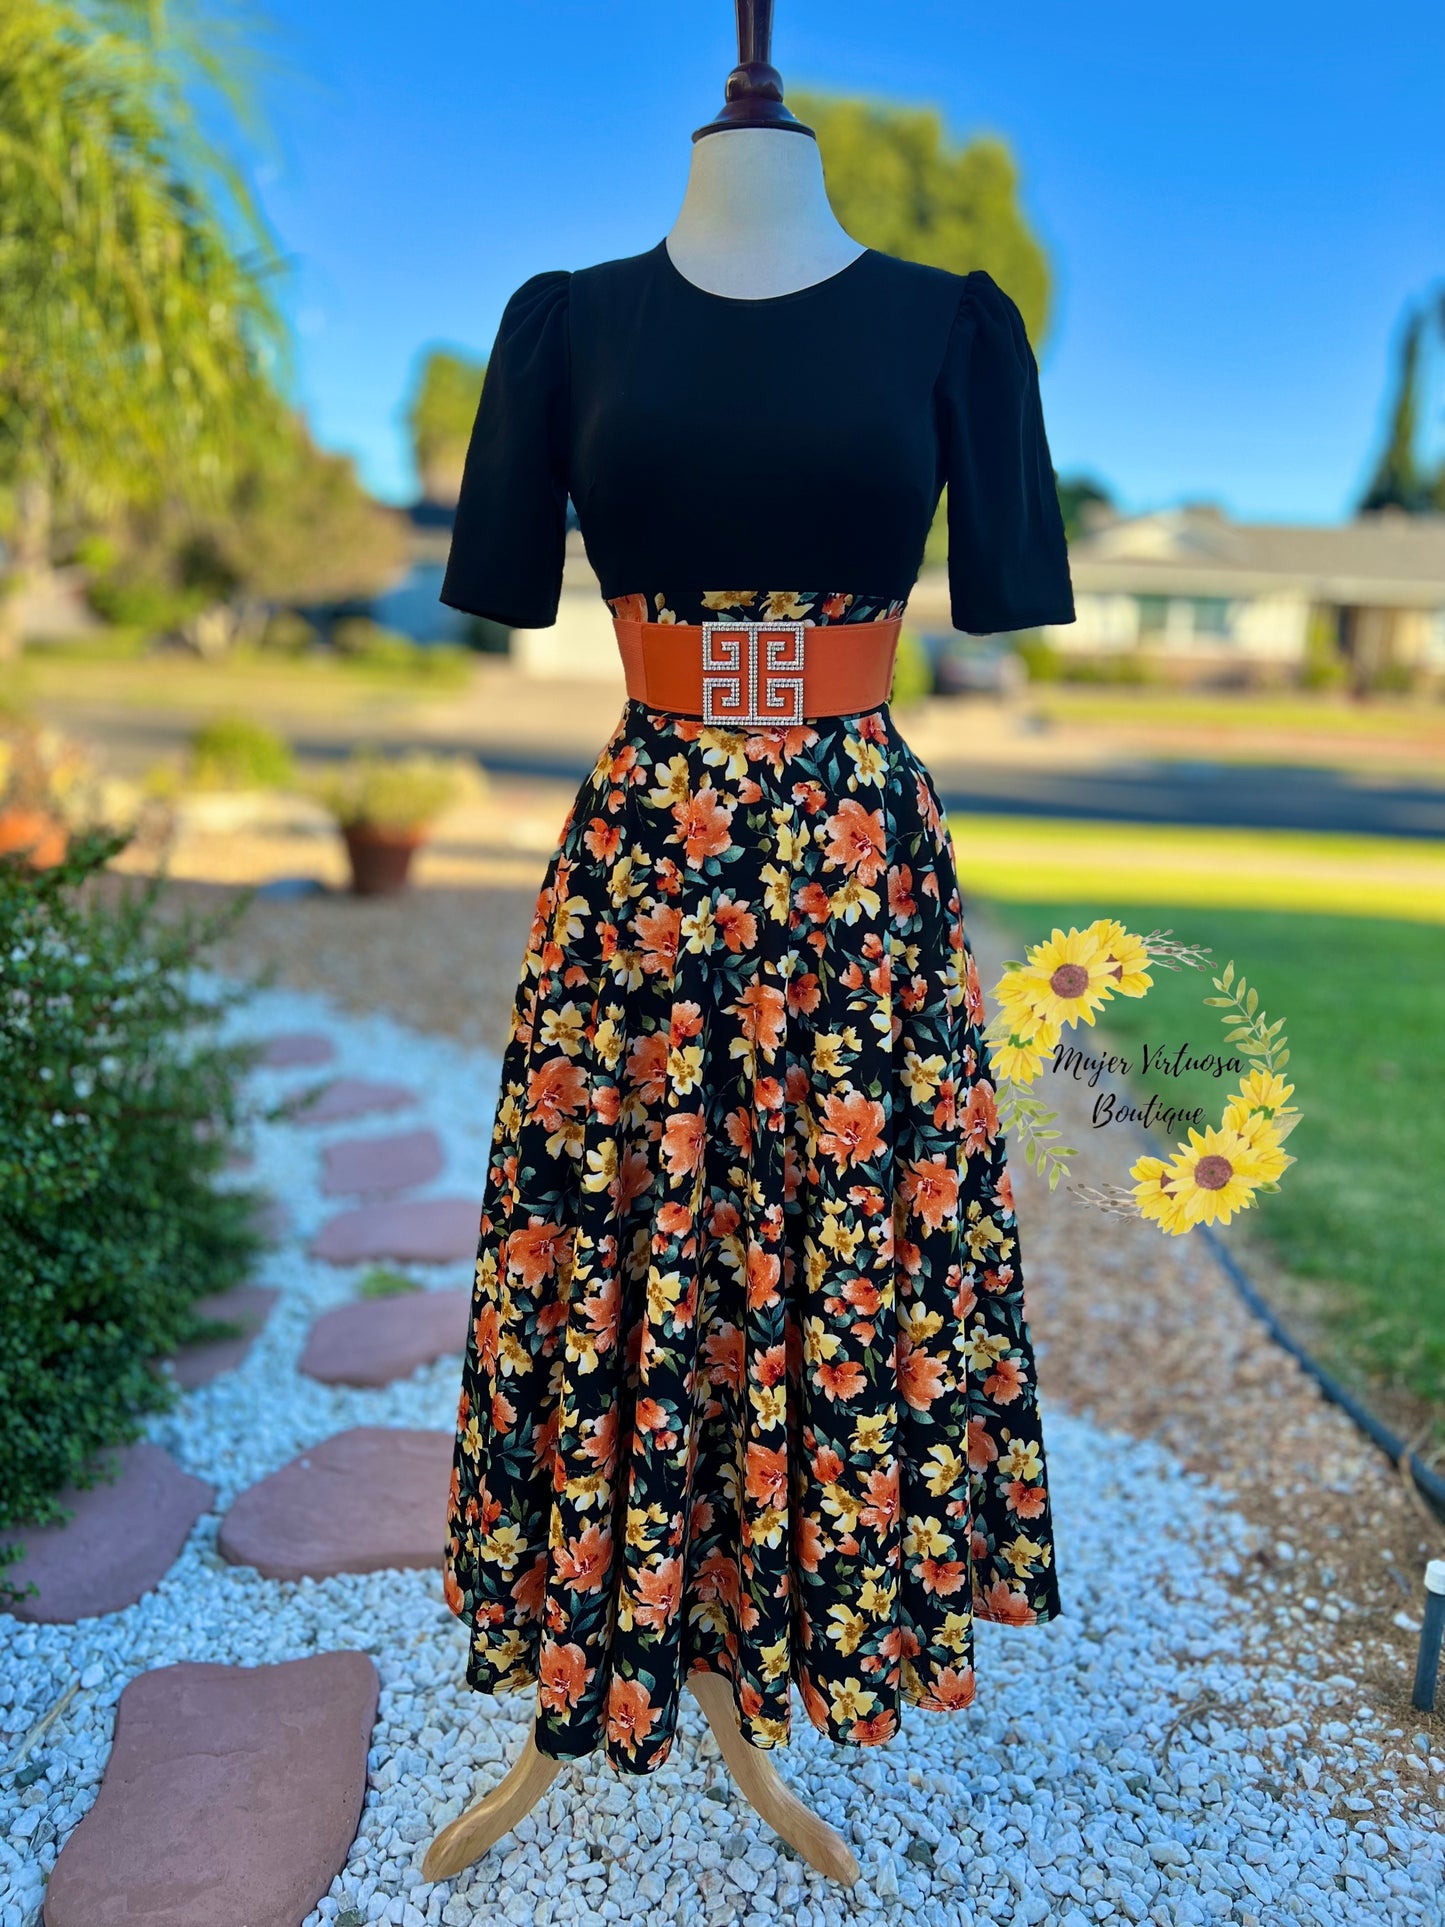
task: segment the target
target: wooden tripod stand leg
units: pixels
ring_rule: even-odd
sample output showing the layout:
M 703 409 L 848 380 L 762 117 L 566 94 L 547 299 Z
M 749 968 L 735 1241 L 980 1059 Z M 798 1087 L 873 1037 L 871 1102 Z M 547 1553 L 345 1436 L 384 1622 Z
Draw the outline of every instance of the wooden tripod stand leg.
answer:
M 820 1874 L 849 1888 L 860 1878 L 860 1866 L 845 1842 L 788 1788 L 765 1753 L 749 1744 L 740 1733 L 730 1686 L 720 1674 L 701 1672 L 689 1675 L 687 1683 L 707 1719 L 726 1764 L 741 1793 L 766 1824 Z M 420 1871 L 427 1882 L 448 1879 L 473 1864 L 519 1823 L 547 1791 L 565 1763 L 541 1754 L 530 1732 L 521 1755 L 500 1784 L 485 1798 L 442 1829 L 429 1846 Z
M 765 1751 L 752 1746 L 740 1732 L 730 1685 L 722 1675 L 709 1672 L 693 1672 L 686 1681 L 703 1711 L 727 1766 L 743 1796 L 765 1822 L 815 1870 L 848 1888 L 860 1878 L 860 1865 L 843 1839 L 786 1786 Z
M 485 1798 L 446 1826 L 433 1840 L 422 1863 L 422 1879 L 433 1881 L 448 1879 L 480 1859 L 497 1840 L 513 1829 L 545 1794 L 565 1762 L 540 1754 L 533 1733 L 529 1733 L 523 1752 L 500 1784 Z

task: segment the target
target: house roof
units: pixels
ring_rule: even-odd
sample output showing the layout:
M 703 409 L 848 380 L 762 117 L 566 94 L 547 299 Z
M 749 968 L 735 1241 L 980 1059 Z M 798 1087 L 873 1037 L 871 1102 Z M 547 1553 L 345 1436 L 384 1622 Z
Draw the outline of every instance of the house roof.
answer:
M 1070 566 L 1075 588 L 1087 592 L 1241 597 L 1288 592 L 1335 604 L 1445 608 L 1445 515 L 1413 515 L 1387 510 L 1338 525 L 1236 524 L 1210 508 L 1186 508 L 1099 522 L 1070 546 Z

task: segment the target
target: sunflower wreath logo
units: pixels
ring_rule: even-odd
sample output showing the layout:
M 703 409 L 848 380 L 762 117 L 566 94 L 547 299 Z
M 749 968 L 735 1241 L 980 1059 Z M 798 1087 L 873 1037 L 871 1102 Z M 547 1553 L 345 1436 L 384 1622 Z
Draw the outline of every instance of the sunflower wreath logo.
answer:
M 1176 942 L 1168 930 L 1137 936 L 1115 919 L 1099 919 L 1084 929 L 1058 930 L 1028 951 L 1026 961 L 1008 961 L 994 991 L 996 1011 L 984 1032 L 998 1085 L 997 1106 L 1001 1122 L 1036 1170 L 1046 1172 L 1051 1191 L 1068 1171 L 1065 1159 L 1079 1155 L 1076 1148 L 1057 1146 L 1056 1114 L 1028 1091 L 1052 1058 L 1064 1029 L 1087 1023 L 1116 996 L 1143 998 L 1153 983 L 1149 968 L 1205 968 L 1209 950 Z M 1267 1024 L 1257 996 L 1229 962 L 1213 983 L 1220 994 L 1204 998 L 1204 1005 L 1222 1010 L 1227 1043 L 1252 1064 L 1225 1105 L 1219 1125 L 1190 1131 L 1169 1159 L 1143 1155 L 1130 1168 L 1133 1187 L 1070 1185 L 1071 1192 L 1103 1211 L 1145 1218 L 1176 1236 L 1200 1222 L 1226 1223 L 1264 1192 L 1278 1191 L 1278 1178 L 1295 1160 L 1282 1146 L 1302 1114 L 1288 1102 L 1295 1088 L 1280 1075 L 1290 1059 L 1282 1019 Z

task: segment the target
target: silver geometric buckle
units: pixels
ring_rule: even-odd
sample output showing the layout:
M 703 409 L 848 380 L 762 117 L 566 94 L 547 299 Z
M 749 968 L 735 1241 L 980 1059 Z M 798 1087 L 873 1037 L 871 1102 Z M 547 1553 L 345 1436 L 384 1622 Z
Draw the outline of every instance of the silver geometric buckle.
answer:
M 703 720 L 712 726 L 789 727 L 804 722 L 805 623 L 793 620 L 763 621 L 719 620 L 703 622 L 702 665 Z

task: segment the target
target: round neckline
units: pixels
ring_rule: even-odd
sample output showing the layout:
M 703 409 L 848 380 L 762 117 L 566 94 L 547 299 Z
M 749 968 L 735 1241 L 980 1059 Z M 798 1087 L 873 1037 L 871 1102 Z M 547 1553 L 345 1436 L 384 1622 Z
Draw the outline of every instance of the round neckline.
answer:
M 701 287 L 684 275 L 672 258 L 664 235 L 656 249 L 670 277 L 695 294 L 706 300 L 736 307 L 756 309 L 775 306 L 800 299 L 832 286 L 842 280 L 877 251 L 867 247 L 842 268 L 814 283 L 773 296 L 749 297 L 723 295 Z

